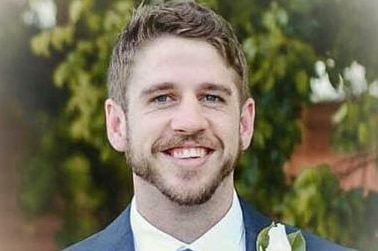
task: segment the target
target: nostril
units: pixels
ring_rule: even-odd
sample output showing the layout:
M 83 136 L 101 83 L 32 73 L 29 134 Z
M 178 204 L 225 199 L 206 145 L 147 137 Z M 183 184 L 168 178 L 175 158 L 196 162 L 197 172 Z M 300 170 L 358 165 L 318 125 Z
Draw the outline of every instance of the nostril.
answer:
M 208 123 L 206 119 L 198 116 L 191 116 L 191 117 L 184 115 L 179 116 L 179 117 L 172 120 L 171 125 L 172 129 L 175 131 L 183 133 L 194 133 L 202 131 L 206 129 L 208 125 Z
M 172 115 L 171 126 L 174 131 L 182 133 L 194 133 L 205 130 L 208 126 L 208 122 L 206 116 L 198 105 L 192 102 L 189 104 L 182 104 L 180 108 Z

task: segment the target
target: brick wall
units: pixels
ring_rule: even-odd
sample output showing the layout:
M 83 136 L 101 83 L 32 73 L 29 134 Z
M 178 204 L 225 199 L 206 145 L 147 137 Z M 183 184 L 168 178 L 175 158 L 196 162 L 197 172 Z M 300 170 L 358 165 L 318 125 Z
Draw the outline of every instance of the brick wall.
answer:
M 334 113 L 338 108 L 340 104 L 336 103 L 318 103 L 304 109 L 302 116 L 302 142 L 296 147 L 292 156 L 285 166 L 285 172 L 290 178 L 294 177 L 304 169 L 310 167 L 314 167 L 320 164 L 329 164 L 332 170 L 340 180 L 340 185 L 343 189 L 348 190 L 357 187 L 363 188 L 366 194 L 370 191 L 378 192 L 378 169 L 375 163 L 377 156 L 373 153 L 356 153 L 349 155 L 344 155 L 337 153 L 331 148 L 330 141 L 332 127 L 331 118 Z

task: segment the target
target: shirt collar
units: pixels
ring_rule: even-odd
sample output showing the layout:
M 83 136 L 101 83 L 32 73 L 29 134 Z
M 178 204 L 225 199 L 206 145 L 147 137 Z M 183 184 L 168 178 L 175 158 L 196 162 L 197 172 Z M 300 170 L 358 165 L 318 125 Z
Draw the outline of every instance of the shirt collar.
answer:
M 187 244 L 161 231 L 151 224 L 138 213 L 135 199 L 132 200 L 130 218 L 132 231 L 134 236 L 135 250 L 138 251 L 148 251 L 152 250 L 157 251 L 177 251 L 189 248 L 195 251 L 200 251 L 204 250 L 208 251 L 231 250 L 245 250 L 245 234 L 242 211 L 241 208 L 240 203 L 235 191 L 234 190 L 233 201 L 231 207 L 224 217 L 205 234 L 191 244 Z

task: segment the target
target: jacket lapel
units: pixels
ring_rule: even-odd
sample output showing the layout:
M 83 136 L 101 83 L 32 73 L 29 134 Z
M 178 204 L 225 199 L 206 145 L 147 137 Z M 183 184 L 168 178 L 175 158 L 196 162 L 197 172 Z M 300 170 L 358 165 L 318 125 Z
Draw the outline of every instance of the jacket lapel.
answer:
M 116 249 L 116 251 L 135 251 L 134 246 L 134 240 L 130 222 L 130 204 L 124 212 L 123 211 L 124 217 L 124 219 L 120 222 L 125 226 L 120 226 L 120 228 L 124 227 L 125 231 L 123 233 L 119 242 L 120 243 L 119 248 Z
M 119 251 L 135 251 L 134 246 L 134 240 L 130 222 L 130 204 L 102 233 L 101 240 L 98 244 L 102 244 L 103 245 L 98 245 L 96 250 Z
M 269 225 L 271 221 L 268 217 L 264 216 L 253 209 L 244 201 L 240 199 L 241 206 L 243 214 L 243 219 L 245 228 L 246 246 L 246 251 L 256 251 L 256 242 L 258 233 L 265 227 Z

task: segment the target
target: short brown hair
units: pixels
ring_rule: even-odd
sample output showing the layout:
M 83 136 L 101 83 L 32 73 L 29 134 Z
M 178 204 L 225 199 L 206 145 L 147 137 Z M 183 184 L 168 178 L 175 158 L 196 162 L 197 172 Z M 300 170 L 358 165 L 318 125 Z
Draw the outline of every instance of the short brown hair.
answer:
M 249 97 L 247 67 L 244 53 L 229 23 L 209 8 L 200 5 L 192 1 L 169 1 L 169 2 L 146 5 L 140 5 L 134 12 L 130 21 L 122 31 L 114 48 L 108 72 L 108 87 L 109 97 L 115 100 L 125 111 L 127 108 L 126 93 L 128 77 L 131 73 L 132 64 L 137 51 L 147 42 L 165 35 L 171 35 L 179 37 L 201 39 L 211 44 L 220 54 L 225 61 L 237 73 L 237 86 L 242 103 Z

